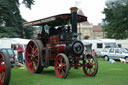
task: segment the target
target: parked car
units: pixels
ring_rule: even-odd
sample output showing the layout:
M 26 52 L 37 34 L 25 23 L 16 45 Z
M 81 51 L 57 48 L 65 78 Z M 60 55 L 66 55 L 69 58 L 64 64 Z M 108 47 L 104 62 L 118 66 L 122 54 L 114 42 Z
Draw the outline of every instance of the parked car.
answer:
M 0 50 L 2 52 L 6 52 L 10 59 L 10 63 L 13 64 L 15 63 L 15 54 L 13 49 L 9 48 L 3 48 L 1 49 Z
M 110 59 L 115 59 L 119 60 L 121 58 L 127 60 L 128 60 L 128 50 L 127 50 L 124 48 L 108 48 L 104 49 L 104 50 L 100 52 L 100 56 L 104 58 L 105 61 L 106 59 L 106 61 Z
M 107 54 L 108 56 L 109 49 L 111 48 L 104 48 L 100 53 L 100 57 L 104 58 Z

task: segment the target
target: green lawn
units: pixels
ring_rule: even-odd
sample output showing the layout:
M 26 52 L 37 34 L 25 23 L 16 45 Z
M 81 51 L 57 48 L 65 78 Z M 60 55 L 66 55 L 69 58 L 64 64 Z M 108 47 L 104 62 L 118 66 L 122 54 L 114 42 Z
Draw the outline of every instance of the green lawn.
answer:
M 118 61 L 119 62 L 113 63 L 114 64 L 107 62 L 109 61 L 103 61 L 102 59 L 98 59 L 99 66 L 99 70 L 96 76 L 94 77 L 89 77 L 85 76 L 82 69 L 71 69 L 68 75 L 67 79 L 60 79 L 56 77 L 55 72 L 53 67 L 48 67 L 50 68 L 44 69 L 44 71 L 40 74 L 33 74 L 29 72 L 28 71 L 25 67 L 25 69 L 13 68 L 12 71 L 10 83 L 10 85 L 128 85 L 128 63 L 126 64 L 122 64 Z

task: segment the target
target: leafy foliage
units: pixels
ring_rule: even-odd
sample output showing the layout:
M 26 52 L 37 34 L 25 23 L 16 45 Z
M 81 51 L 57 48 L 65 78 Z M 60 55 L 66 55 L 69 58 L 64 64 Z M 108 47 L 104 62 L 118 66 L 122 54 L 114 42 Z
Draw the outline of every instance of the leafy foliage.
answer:
M 31 9 L 31 5 L 34 4 L 34 0 L 23 0 L 23 2 L 26 6 L 26 7 Z
M 22 24 L 25 20 L 24 21 L 21 15 L 20 16 L 19 4 L 20 6 L 19 0 L 0 0 L 0 37 L 24 37 L 23 32 Z M 23 0 L 23 2 L 26 6 L 27 8 L 31 8 L 31 6 L 34 2 L 34 0 Z M 32 28 L 29 32 L 25 32 L 27 33 L 32 32 Z
M 123 39 L 128 38 L 128 0 L 112 0 L 114 1 L 110 1 L 106 2 L 106 4 L 107 8 L 106 9 L 105 7 L 103 12 L 106 16 L 104 20 L 102 21 L 104 22 L 103 26 L 104 30 L 106 33 L 108 38 Z

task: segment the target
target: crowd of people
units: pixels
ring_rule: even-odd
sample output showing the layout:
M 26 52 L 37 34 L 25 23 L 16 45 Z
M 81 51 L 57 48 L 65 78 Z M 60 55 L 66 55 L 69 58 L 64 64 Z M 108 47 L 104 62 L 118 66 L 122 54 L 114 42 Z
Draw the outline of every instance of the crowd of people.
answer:
M 98 57 L 96 52 L 93 48 L 92 50 L 92 56 L 97 57 Z M 89 54 L 88 51 L 89 50 L 84 50 L 86 51 L 82 54 L 87 55 Z

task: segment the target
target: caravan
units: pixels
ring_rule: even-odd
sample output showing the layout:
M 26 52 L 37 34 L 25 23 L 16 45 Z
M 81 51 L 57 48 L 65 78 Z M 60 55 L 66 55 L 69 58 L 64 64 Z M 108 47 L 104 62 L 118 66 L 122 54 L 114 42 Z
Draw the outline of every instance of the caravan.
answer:
M 11 48 L 13 46 L 11 45 L 16 45 L 18 43 L 16 41 L 11 39 L 12 38 L 1 38 L 0 41 L 0 48 Z
M 18 38 L 1 38 L 0 41 L 0 48 L 11 48 L 15 50 L 16 50 L 17 44 L 20 43 L 24 49 L 25 51 L 26 46 L 30 40 L 26 39 Z
M 24 50 L 25 50 L 26 46 L 30 40 L 26 39 L 18 38 L 1 38 L 0 41 L 0 49 L 6 49 L 4 48 L 9 49 L 10 49 L 10 48 L 14 50 L 16 57 L 17 59 L 17 50 L 16 52 L 17 44 L 20 43 L 21 44 Z M 25 57 L 24 54 L 23 52 L 23 57 Z
M 128 39 L 119 39 L 121 40 L 116 40 L 117 43 L 119 47 L 123 48 L 127 48 L 128 50 Z
M 96 52 L 98 56 L 100 56 L 100 52 L 105 48 L 114 48 L 118 47 L 116 43 L 116 40 L 114 39 L 90 39 L 86 40 L 82 40 L 83 44 L 87 43 L 91 43 L 92 45 L 92 50 L 93 48 Z

